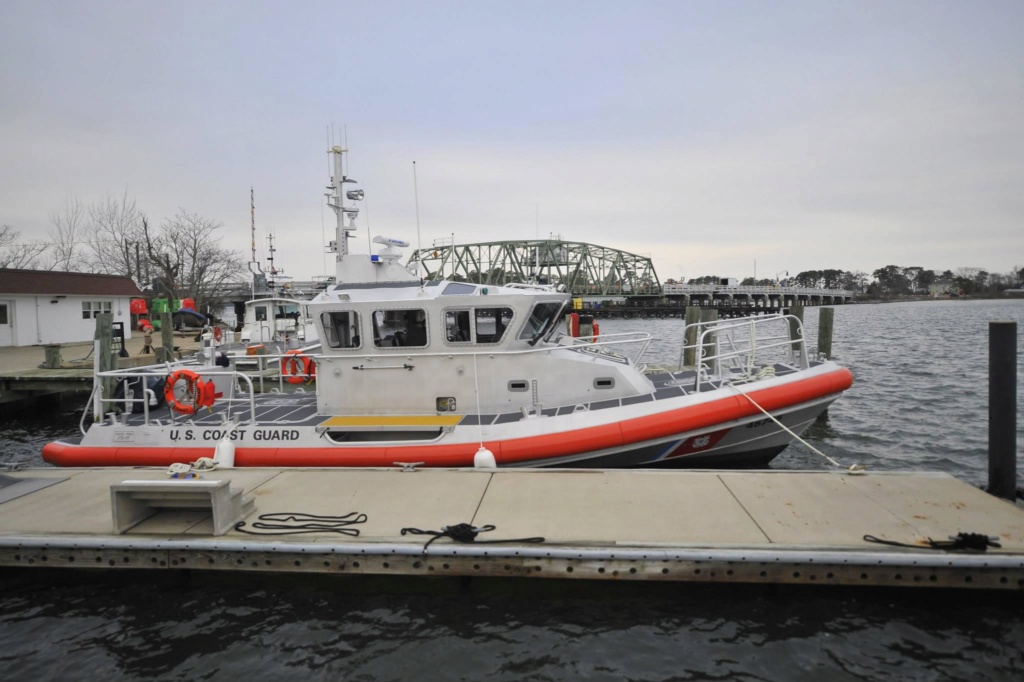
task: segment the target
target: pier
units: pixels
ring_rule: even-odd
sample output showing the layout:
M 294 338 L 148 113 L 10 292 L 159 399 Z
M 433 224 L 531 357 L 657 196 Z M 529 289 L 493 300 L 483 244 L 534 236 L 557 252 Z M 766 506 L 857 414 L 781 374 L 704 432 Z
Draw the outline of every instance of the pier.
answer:
M 166 470 L 150 468 L 16 470 L 0 477 L 0 565 L 37 569 L 47 567 L 427 576 L 461 576 L 773 584 L 932 587 L 1002 590 L 1024 590 L 1024 509 L 944 474 L 762 471 L 450 470 L 397 467 L 386 469 L 227 469 L 204 472 L 198 481 L 169 479 Z M 214 510 L 197 503 L 193 490 L 223 480 L 256 506 L 252 512 L 242 511 L 246 525 L 215 536 Z M 116 490 L 138 488 L 147 482 L 182 487 L 127 526 L 111 505 Z M 249 535 L 242 530 L 273 534 L 256 524 L 267 513 L 277 520 L 300 514 L 348 519 L 333 533 L 324 525 L 310 533 Z M 473 541 L 462 542 L 408 530 L 436 531 L 461 524 L 483 530 Z
M 93 388 L 94 366 L 92 341 L 56 346 L 28 346 L 0 348 L 0 404 L 47 395 L 68 392 L 88 392 Z M 157 354 L 142 354 L 144 338 L 139 334 L 125 341 L 126 356 L 120 357 L 115 353 L 112 361 L 120 368 L 144 366 L 157 363 Z M 193 340 L 195 332 L 174 335 L 173 339 L 179 355 L 187 355 L 196 352 L 199 344 Z

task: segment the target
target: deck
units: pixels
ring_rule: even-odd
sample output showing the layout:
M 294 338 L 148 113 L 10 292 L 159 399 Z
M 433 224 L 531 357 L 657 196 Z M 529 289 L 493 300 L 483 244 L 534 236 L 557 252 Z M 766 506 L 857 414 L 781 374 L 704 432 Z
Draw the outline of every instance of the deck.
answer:
M 168 480 L 163 468 L 61 469 L 47 468 L 9 472 L 0 485 L 0 566 L 133 568 L 408 575 L 484 576 L 782 584 L 921 586 L 1021 590 L 1024 586 L 1024 510 L 943 473 L 878 473 L 862 475 L 829 472 L 739 471 L 572 470 L 230 469 L 204 473 L 204 481 L 228 480 L 256 500 L 249 526 L 262 514 L 287 512 L 333 516 L 365 513 L 365 521 L 351 526 L 359 536 L 326 533 L 253 536 L 234 530 L 214 537 L 210 512 L 196 509 L 163 509 L 120 536 L 113 532 L 111 486 L 126 480 Z M 865 534 L 912 545 L 951 538 L 961 532 L 996 536 L 1001 547 L 981 551 L 891 547 L 864 541 Z M 402 534 L 403 527 L 433 530 L 462 523 L 496 526 L 469 544 L 441 538 L 424 551 L 429 536 Z M 515 540 L 543 536 L 539 544 Z M 496 544 L 481 544 L 479 540 L 506 540 Z

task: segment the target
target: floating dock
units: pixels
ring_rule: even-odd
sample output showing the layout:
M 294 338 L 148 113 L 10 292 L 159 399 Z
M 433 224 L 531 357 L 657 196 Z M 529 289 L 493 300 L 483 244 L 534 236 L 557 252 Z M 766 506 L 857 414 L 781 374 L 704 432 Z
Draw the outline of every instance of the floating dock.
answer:
M 200 480 L 169 480 L 166 470 L 150 468 L 68 469 L 43 468 L 15 471 L 0 476 L 0 566 L 242 571 L 354 574 L 473 576 L 743 583 L 945 587 L 1024 590 L 1024 510 L 945 474 L 758 471 L 408 470 L 396 469 L 228 469 L 205 472 Z M 207 503 L 220 480 L 246 500 L 244 530 L 256 530 L 260 515 L 304 514 L 348 518 L 358 535 L 320 532 L 286 535 L 248 535 Z M 962 532 L 995 537 L 1000 546 L 972 550 L 928 549 L 928 539 L 946 541 Z M 401 532 L 409 528 L 436 531 L 463 523 L 474 527 L 495 526 L 469 543 L 438 537 Z M 152 508 L 134 498 L 131 515 L 124 502 L 149 485 Z M 897 547 L 865 541 L 866 535 L 915 547 Z M 214 535 L 216 521 L 224 534 Z

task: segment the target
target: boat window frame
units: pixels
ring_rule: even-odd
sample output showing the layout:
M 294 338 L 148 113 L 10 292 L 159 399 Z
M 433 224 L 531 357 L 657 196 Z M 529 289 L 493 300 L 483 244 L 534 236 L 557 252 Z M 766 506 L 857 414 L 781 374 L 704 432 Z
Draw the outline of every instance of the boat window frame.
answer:
M 501 343 L 508 338 L 509 330 L 512 329 L 517 319 L 516 311 L 514 307 L 510 305 L 502 305 L 498 304 L 485 306 L 481 305 L 476 305 L 472 306 L 473 312 L 471 319 L 471 325 L 473 333 L 473 339 L 475 344 L 493 346 Z M 478 327 L 479 322 L 478 312 L 483 310 L 506 311 L 510 313 L 508 321 L 502 328 L 500 334 L 497 334 L 497 321 L 501 320 L 504 315 L 495 315 L 496 325 L 495 329 L 497 338 L 481 342 Z
M 358 310 L 350 308 L 321 311 L 319 319 L 319 325 L 323 331 L 323 343 L 326 347 L 336 350 L 349 351 L 358 350 L 363 347 L 362 341 L 363 335 L 361 331 L 362 326 L 360 314 Z M 354 320 L 355 324 L 355 333 L 350 335 L 350 337 L 358 338 L 357 345 L 341 345 L 341 340 L 336 331 L 336 325 L 332 319 L 329 327 L 325 317 L 334 315 L 335 314 L 350 314 Z M 337 342 L 337 346 L 331 343 L 332 336 Z
M 454 307 L 444 308 L 441 313 L 442 324 L 444 331 L 443 338 L 446 344 L 460 346 L 471 345 L 475 343 L 473 336 L 473 327 L 472 323 L 473 317 L 473 306 L 466 307 Z M 469 337 L 465 340 L 449 339 L 449 328 L 447 319 L 448 313 L 464 313 L 467 317 L 466 321 L 467 325 L 465 330 Z
M 539 300 L 532 307 L 517 336 L 518 340 L 528 340 L 532 346 L 551 330 L 557 327 L 559 314 L 565 309 L 565 301 L 557 299 Z M 553 312 L 541 319 L 538 325 L 531 326 L 531 322 L 535 319 L 534 314 L 542 307 L 554 306 Z
M 411 349 L 422 349 L 430 347 L 430 317 L 426 308 L 420 307 L 394 306 L 396 307 L 374 307 L 370 312 L 371 321 L 373 330 L 374 347 L 376 350 L 406 352 Z M 413 328 L 407 324 L 405 329 L 396 329 L 395 334 L 385 337 L 380 337 L 380 328 L 383 320 L 378 320 L 378 313 L 403 313 L 422 313 L 422 320 L 423 343 L 408 343 L 409 339 L 416 340 L 417 335 L 408 333 Z M 399 338 L 399 345 L 385 345 L 381 343 L 388 338 L 392 339 L 393 344 Z M 412 320 L 413 324 L 418 327 L 416 320 Z M 410 322 L 407 315 L 406 323 Z M 399 337 L 399 333 L 403 334 Z

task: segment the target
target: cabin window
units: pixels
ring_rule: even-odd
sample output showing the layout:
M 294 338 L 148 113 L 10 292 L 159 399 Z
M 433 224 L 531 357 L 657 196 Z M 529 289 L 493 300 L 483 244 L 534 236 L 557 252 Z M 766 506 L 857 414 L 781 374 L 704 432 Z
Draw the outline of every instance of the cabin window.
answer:
M 474 308 L 476 342 L 482 344 L 495 344 L 501 341 L 512 319 L 513 313 L 512 308 L 502 307 L 492 308 Z
M 112 313 L 112 301 L 84 301 L 82 304 L 82 315 L 83 319 L 90 319 L 95 318 L 101 313 Z
M 321 313 L 321 320 L 327 345 L 332 348 L 359 348 L 361 345 L 358 314 L 353 311 L 334 311 Z
M 553 319 L 559 312 L 562 308 L 562 302 L 556 301 L 545 302 L 539 303 L 534 307 L 519 336 L 520 339 L 526 339 L 531 340 L 538 338 L 550 329 L 555 320 Z
M 595 389 L 610 389 L 614 388 L 615 382 L 613 377 L 603 377 L 599 378 L 595 378 L 593 383 Z
M 476 286 L 474 285 L 456 282 L 452 282 L 447 285 L 442 292 L 442 295 L 465 295 L 474 294 L 476 291 Z
M 267 316 L 268 311 L 266 306 L 260 305 L 262 306 L 255 306 L 255 319 L 258 321 L 265 321 L 268 319 Z
M 527 381 L 523 380 L 513 380 L 508 383 L 508 390 L 512 392 L 524 392 L 528 390 L 528 385 Z
M 451 343 L 467 343 L 471 341 L 470 310 L 447 310 L 444 314 L 444 319 L 446 340 Z
M 375 347 L 423 347 L 427 346 L 426 314 L 424 309 L 393 309 L 391 310 L 378 310 L 373 313 L 374 341 Z
M 275 319 L 280 320 L 298 320 L 300 313 L 298 304 L 279 304 L 275 306 Z

